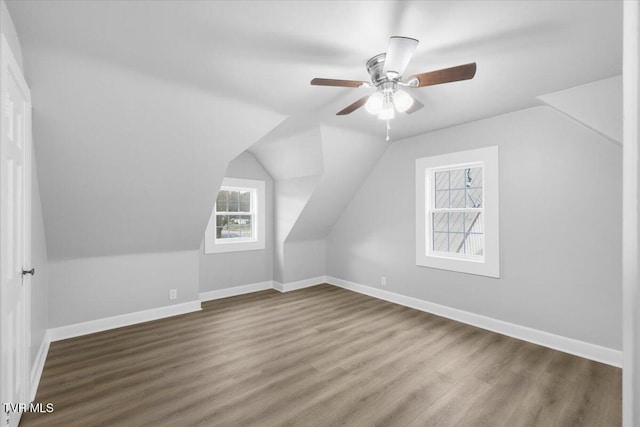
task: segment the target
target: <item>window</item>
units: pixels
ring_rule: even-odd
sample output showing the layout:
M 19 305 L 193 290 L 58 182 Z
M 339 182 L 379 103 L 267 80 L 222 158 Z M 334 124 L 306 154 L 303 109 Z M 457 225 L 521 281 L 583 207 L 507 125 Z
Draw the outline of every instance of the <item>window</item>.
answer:
M 433 255 L 450 256 L 479 260 L 483 260 L 483 229 L 482 182 L 483 168 L 481 164 L 473 164 L 454 168 L 447 168 L 430 170 L 430 180 L 433 186 L 433 197 L 428 198 L 428 216 L 431 222 L 431 229 L 429 247 Z
M 417 202 L 416 217 L 417 240 L 416 245 L 416 264 L 424 266 L 495 277 L 499 277 L 499 257 L 498 146 L 490 147 L 418 159 L 416 163 L 416 198 Z
M 205 253 L 212 253 L 264 249 L 265 245 L 264 235 L 265 231 L 265 181 L 229 178 L 225 178 L 216 198 L 215 206 L 205 233 Z
M 254 188 L 222 187 L 218 193 L 215 206 L 216 226 L 216 230 L 215 239 L 221 243 L 245 241 L 253 240 L 254 232 L 256 191 Z

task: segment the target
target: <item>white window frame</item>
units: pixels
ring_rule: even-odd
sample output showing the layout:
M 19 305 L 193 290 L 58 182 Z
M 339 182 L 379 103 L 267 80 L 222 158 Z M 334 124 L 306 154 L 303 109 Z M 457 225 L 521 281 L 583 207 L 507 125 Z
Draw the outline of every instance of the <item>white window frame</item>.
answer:
M 500 277 L 499 258 L 499 150 L 497 145 L 478 149 L 469 150 L 416 159 L 416 265 L 498 278 Z M 484 249 L 482 256 L 433 251 L 433 228 L 432 214 L 439 211 L 475 211 L 482 212 L 484 235 Z M 435 173 L 444 170 L 451 170 L 475 167 L 483 167 L 483 200 L 481 208 L 435 209 L 434 185 Z
M 252 237 L 225 238 L 221 239 L 216 238 L 216 218 L 217 210 L 215 204 L 205 232 L 205 254 L 255 250 L 260 250 L 265 249 L 266 220 L 265 215 L 265 181 L 248 179 L 230 178 L 225 177 L 219 191 L 223 190 L 232 191 L 250 191 L 251 197 Z

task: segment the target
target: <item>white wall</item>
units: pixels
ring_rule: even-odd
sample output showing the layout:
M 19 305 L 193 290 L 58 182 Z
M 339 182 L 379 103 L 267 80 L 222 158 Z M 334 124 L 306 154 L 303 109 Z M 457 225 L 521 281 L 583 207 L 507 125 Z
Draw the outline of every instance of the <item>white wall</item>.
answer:
M 49 327 L 53 328 L 81 322 L 181 303 L 198 300 L 198 250 L 189 251 L 83 258 L 59 261 L 50 260 L 49 267 L 50 282 L 49 303 Z M 169 301 L 169 289 L 178 289 L 178 299 Z
M 32 265 L 37 273 L 32 277 L 31 304 L 31 326 L 30 363 L 33 368 L 38 351 L 43 341 L 48 325 L 48 266 L 47 247 L 40 196 L 38 177 L 38 170 L 35 158 L 35 143 L 32 155 L 32 196 L 31 200 L 32 212 Z M 0 0 L 0 32 L 4 34 L 10 47 L 24 73 L 22 54 L 20 43 L 10 15 L 3 0 Z
M 621 148 L 548 107 L 535 107 L 395 142 L 387 151 L 337 223 L 327 240 L 327 275 L 379 288 L 381 274 L 388 277 L 387 290 L 505 321 L 615 349 L 621 349 L 621 165 Z M 480 147 L 498 144 L 500 151 L 501 279 L 496 279 L 415 266 L 415 158 Z
M 236 252 L 204 254 L 204 243 L 200 246 L 199 257 L 199 292 L 205 292 L 248 284 L 271 281 L 273 276 L 273 181 L 269 175 L 250 153 L 244 152 L 234 159 L 229 165 L 226 172 L 225 177 L 264 180 L 266 184 L 265 192 L 266 198 L 265 208 L 266 216 L 266 249 Z

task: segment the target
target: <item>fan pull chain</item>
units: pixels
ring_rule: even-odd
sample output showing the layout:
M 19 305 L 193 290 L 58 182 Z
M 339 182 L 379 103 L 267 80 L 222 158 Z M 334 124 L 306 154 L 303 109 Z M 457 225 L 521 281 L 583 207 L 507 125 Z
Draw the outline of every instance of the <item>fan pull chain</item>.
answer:
M 389 134 L 390 128 L 390 124 L 389 120 L 387 120 L 386 133 L 386 141 L 388 142 L 390 138 Z

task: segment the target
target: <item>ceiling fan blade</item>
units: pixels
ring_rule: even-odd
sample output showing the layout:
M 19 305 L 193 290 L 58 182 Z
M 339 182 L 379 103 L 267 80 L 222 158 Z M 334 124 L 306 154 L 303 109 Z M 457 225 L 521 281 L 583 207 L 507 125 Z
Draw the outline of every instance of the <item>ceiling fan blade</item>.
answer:
M 476 75 L 476 62 L 444 69 L 428 72 L 411 76 L 407 82 L 408 87 L 422 87 L 446 83 L 471 79 Z
M 348 87 L 353 87 L 355 88 L 364 86 L 365 87 L 369 87 L 370 83 L 365 81 L 345 80 L 335 79 L 315 78 L 310 81 L 311 85 L 325 86 Z
M 419 110 L 424 107 L 424 104 L 423 104 L 414 98 L 413 101 L 413 103 L 411 107 L 404 112 L 407 114 L 411 114 Z
M 369 95 L 368 95 L 361 98 L 345 108 L 337 113 L 335 114 L 338 115 L 346 115 L 351 113 L 361 107 L 364 106 L 367 101 L 369 97 Z
M 419 42 L 418 40 L 406 37 L 394 36 L 390 38 L 385 58 L 382 75 L 387 75 L 388 73 L 392 73 L 397 77 L 402 76 L 408 65 Z

